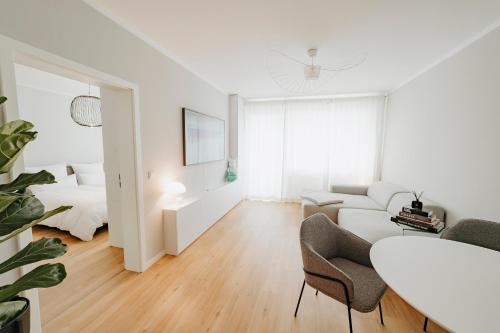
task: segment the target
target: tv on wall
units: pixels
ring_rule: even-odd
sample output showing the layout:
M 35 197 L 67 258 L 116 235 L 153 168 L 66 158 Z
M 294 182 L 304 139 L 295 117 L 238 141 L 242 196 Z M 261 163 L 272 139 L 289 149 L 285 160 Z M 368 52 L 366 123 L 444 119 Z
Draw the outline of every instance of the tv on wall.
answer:
M 225 121 L 220 119 L 185 108 L 182 109 L 183 131 L 183 162 L 185 166 L 221 160 L 225 159 Z

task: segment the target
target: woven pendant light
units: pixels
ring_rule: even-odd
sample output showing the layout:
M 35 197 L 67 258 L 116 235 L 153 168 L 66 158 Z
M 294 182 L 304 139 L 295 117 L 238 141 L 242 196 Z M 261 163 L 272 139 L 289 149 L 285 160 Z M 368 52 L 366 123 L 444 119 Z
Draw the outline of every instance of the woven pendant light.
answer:
M 101 102 L 99 97 L 93 96 L 90 95 L 90 84 L 89 87 L 89 95 L 81 95 L 74 98 L 71 103 L 70 110 L 71 118 L 78 124 L 82 126 L 93 127 L 102 127 L 101 108 Z
M 267 59 L 267 68 L 270 75 L 277 85 L 283 89 L 294 95 L 305 95 L 316 91 L 327 86 L 335 78 L 336 74 L 353 68 L 362 64 L 366 59 L 366 54 L 361 54 L 351 57 L 350 60 L 341 64 L 330 66 L 320 65 L 314 61 L 318 53 L 317 49 L 313 48 L 306 51 L 310 61 L 298 60 L 282 52 L 275 50 L 270 50 Z

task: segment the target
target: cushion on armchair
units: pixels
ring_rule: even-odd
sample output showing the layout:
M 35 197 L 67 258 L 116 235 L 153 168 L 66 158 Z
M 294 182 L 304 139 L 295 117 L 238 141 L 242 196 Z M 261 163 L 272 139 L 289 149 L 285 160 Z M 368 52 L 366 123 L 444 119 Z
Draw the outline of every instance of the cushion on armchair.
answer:
M 339 257 L 329 259 L 329 262 L 342 271 L 351 278 L 355 287 L 354 290 L 354 295 L 352 296 L 352 307 L 362 312 L 371 312 L 376 308 L 386 289 L 386 285 L 384 282 L 374 269 L 357 263 L 347 259 Z

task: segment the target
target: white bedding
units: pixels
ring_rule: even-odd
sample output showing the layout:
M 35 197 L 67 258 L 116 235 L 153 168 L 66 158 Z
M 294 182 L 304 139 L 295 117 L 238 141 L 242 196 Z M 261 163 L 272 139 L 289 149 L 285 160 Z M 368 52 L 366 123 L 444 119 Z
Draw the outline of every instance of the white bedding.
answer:
M 35 195 L 45 206 L 46 211 L 51 210 L 63 205 L 70 205 L 74 208 L 49 218 L 40 223 L 40 224 L 68 231 L 73 235 L 85 241 L 92 240 L 95 230 L 107 222 L 107 213 L 105 188 L 85 185 L 73 187 L 65 187 L 50 189 L 39 188 L 32 190 Z

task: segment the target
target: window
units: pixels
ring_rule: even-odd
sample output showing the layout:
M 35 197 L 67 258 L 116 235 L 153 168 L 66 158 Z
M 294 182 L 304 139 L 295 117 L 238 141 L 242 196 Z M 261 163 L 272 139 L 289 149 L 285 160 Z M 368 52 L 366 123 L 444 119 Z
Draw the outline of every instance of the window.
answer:
M 245 109 L 245 147 L 243 163 L 246 197 L 273 200 L 296 201 L 302 193 L 309 191 L 328 190 L 332 184 L 369 184 L 378 178 L 384 104 L 385 100 L 384 96 L 374 97 L 264 102 L 255 102 L 247 103 Z

